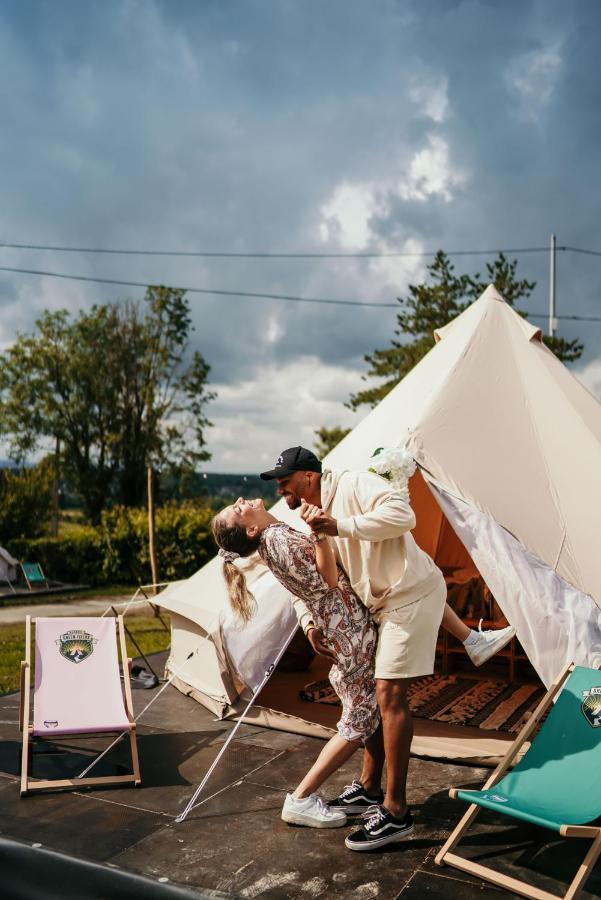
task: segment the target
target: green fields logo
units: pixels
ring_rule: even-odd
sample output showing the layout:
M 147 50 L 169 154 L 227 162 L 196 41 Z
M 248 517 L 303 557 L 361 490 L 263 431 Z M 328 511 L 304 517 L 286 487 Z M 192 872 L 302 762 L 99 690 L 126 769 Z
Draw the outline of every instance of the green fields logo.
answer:
M 583 701 L 581 705 L 581 709 L 590 725 L 594 727 L 601 727 L 601 686 L 596 686 L 587 691 L 583 691 Z
M 59 647 L 60 653 L 63 657 L 74 663 L 78 664 L 91 656 L 95 643 L 97 643 L 97 639 L 87 632 L 82 630 L 72 630 L 60 636 L 56 643 Z

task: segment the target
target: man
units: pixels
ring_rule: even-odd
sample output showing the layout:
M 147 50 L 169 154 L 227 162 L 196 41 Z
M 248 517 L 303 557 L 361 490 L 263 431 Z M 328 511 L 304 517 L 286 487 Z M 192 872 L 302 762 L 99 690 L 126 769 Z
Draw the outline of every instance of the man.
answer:
M 433 673 L 437 634 L 441 622 L 463 640 L 466 649 L 478 666 L 508 642 L 514 634 L 513 627 L 493 632 L 471 632 L 447 605 L 444 577 L 431 558 L 418 547 L 411 534 L 416 518 L 407 500 L 384 479 L 369 472 L 324 470 L 314 453 L 299 446 L 284 450 L 273 469 L 261 474 L 262 480 L 277 479 L 278 493 L 292 510 L 305 502 L 322 508 L 317 528 L 333 538 L 338 558 L 359 598 L 367 606 L 379 627 L 375 674 L 377 696 L 383 727 L 366 742 L 361 777 L 329 805 L 350 813 L 363 811 L 374 804 L 378 807 L 365 826 L 347 837 L 345 844 L 351 850 L 370 850 L 402 839 L 413 831 L 413 822 L 406 798 L 406 781 L 413 727 L 406 691 L 414 678 Z M 325 656 L 333 656 L 300 599 L 294 601 L 299 621 L 315 651 Z M 387 764 L 387 785 L 385 797 L 380 788 L 384 759 Z

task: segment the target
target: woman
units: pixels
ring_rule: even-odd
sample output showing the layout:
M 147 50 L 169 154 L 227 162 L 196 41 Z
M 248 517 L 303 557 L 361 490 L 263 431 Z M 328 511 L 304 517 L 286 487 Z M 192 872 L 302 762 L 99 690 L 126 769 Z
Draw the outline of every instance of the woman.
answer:
M 286 796 L 281 816 L 286 822 L 314 827 L 339 827 L 346 823 L 346 813 L 330 809 L 315 793 L 318 787 L 377 731 L 380 719 L 375 695 L 374 662 L 377 633 L 368 611 L 351 589 L 347 576 L 338 566 L 329 539 L 323 534 L 302 534 L 266 512 L 262 499 L 250 501 L 240 498 L 237 502 L 221 511 L 212 521 L 213 533 L 224 561 L 224 574 L 228 587 L 232 609 L 246 622 L 252 617 L 255 601 L 246 584 L 245 576 L 233 562 L 238 557 L 246 557 L 257 551 L 279 582 L 292 594 L 302 599 L 310 610 L 316 627 L 320 628 L 330 649 L 334 663 L 329 678 L 342 703 L 343 712 L 337 727 L 339 733 L 327 743 L 312 767 L 293 793 Z M 309 526 L 322 511 L 304 502 L 299 512 Z

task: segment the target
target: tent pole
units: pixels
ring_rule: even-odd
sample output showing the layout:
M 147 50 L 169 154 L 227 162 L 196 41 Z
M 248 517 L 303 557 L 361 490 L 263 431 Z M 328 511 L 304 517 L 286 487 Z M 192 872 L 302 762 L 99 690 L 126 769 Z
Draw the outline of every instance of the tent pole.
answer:
M 175 820 L 176 824 L 183 822 L 194 807 L 198 798 L 209 779 L 235 735 L 239 727 L 243 722 L 250 708 L 261 691 L 267 681 L 271 676 L 298 628 L 298 623 L 295 623 L 294 628 L 278 653 L 274 661 L 267 669 L 260 684 L 256 689 L 231 733 L 230 733 L 223 746 L 187 805 L 183 811 Z

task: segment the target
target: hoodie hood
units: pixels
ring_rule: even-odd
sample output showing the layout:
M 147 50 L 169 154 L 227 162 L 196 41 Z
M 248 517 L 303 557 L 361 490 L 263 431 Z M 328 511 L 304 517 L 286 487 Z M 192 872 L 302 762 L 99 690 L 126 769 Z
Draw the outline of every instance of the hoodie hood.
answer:
M 321 498 L 321 505 L 324 512 L 328 511 L 339 482 L 342 477 L 348 470 L 338 470 L 325 468 L 322 472 L 320 484 Z

